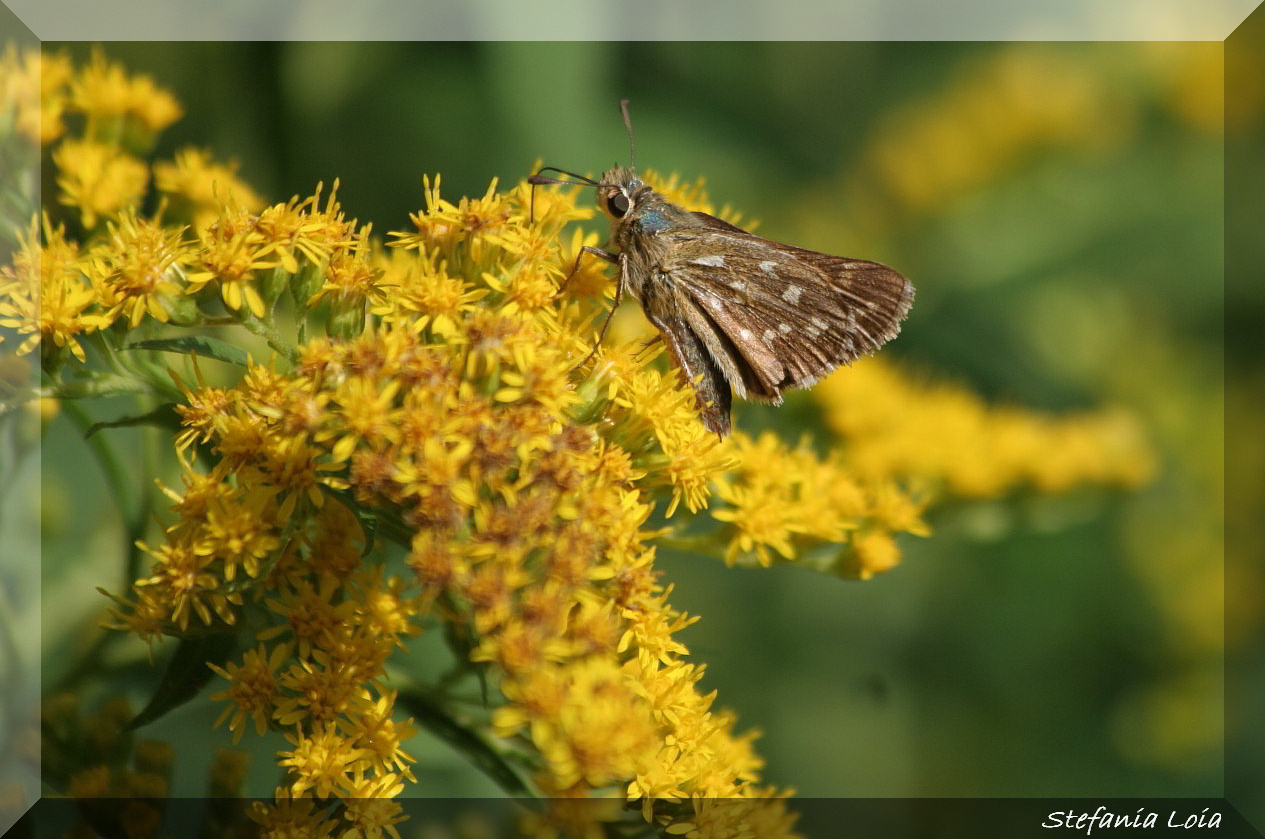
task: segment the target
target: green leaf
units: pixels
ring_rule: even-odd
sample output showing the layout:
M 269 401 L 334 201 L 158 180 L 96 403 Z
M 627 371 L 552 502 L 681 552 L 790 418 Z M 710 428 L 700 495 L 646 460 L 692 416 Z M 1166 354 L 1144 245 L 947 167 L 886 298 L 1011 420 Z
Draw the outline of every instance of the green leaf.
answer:
M 123 348 L 164 351 L 211 358 L 231 364 L 244 367 L 249 364 L 249 356 L 244 350 L 230 343 L 208 336 L 182 336 L 176 338 L 144 340 L 128 344 Z
M 97 431 L 108 428 L 148 425 L 178 430 L 181 426 L 181 416 L 176 412 L 174 403 L 167 403 L 145 414 L 132 416 L 125 416 L 114 420 L 94 422 L 85 432 L 85 439 L 94 435 Z
M 222 665 L 236 649 L 237 634 L 230 632 L 220 632 L 201 636 L 182 639 L 169 662 L 157 688 L 147 704 L 126 726 L 127 730 L 133 730 L 155 721 L 195 697 L 209 681 L 213 674 L 208 664 Z

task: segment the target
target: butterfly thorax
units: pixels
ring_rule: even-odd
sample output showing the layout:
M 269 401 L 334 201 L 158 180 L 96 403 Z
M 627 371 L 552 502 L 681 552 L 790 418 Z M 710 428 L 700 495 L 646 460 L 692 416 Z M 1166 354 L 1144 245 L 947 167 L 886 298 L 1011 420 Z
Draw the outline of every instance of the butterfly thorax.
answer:
M 612 220 L 611 245 L 629 265 L 624 274 L 628 281 L 628 290 L 646 306 L 656 297 L 654 285 L 669 280 L 661 270 L 668 258 L 672 247 L 670 237 L 662 235 L 669 231 L 696 226 L 698 222 L 693 214 L 668 200 L 641 180 L 629 167 L 617 166 L 602 175 L 597 198 L 598 207 Z

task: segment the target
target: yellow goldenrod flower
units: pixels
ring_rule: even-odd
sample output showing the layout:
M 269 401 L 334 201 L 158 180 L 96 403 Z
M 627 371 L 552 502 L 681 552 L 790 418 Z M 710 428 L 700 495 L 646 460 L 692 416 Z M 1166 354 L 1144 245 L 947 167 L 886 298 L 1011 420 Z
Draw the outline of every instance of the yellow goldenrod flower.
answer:
M 222 701 L 230 700 L 236 704 L 225 707 L 216 723 L 217 727 L 228 720 L 234 743 L 238 743 L 244 733 L 247 720 L 254 719 L 256 732 L 260 737 L 266 732 L 275 710 L 280 693 L 276 673 L 291 653 L 286 645 L 280 643 L 270 651 L 263 645 L 246 653 L 241 665 L 231 662 L 224 668 L 212 663 L 207 665 L 230 683 L 230 687 L 215 694 L 213 698 Z
M 287 728 L 302 722 L 304 728 L 338 722 L 342 716 L 358 716 L 370 707 L 370 697 L 362 685 L 366 675 L 360 663 L 319 650 L 313 650 L 311 655 L 295 664 L 279 678 L 279 682 L 286 695 L 277 705 L 273 717 L 279 725 Z
M 898 564 L 901 554 L 900 549 L 890 534 L 880 531 L 871 531 L 862 533 L 855 538 L 853 554 L 841 566 L 840 571 L 863 580 L 872 578 L 876 574 L 890 570 Z
M 177 100 L 168 92 L 158 87 L 150 77 L 143 75 L 129 75 L 121 65 L 109 62 L 101 50 L 95 50 L 89 64 L 78 72 L 71 81 L 70 106 L 87 117 L 86 135 L 101 142 L 123 144 L 139 152 L 149 149 L 158 133 L 180 118 L 183 112 Z
M 28 354 L 43 341 L 45 354 L 66 347 L 80 363 L 87 359 L 79 337 L 101 327 L 104 320 L 92 314 L 98 301 L 97 295 L 85 279 L 85 261 L 76 243 L 68 240 L 63 227 L 52 228 L 46 216 L 43 221 L 44 246 L 39 243 L 40 233 L 34 223 L 25 235 L 20 234 L 19 247 L 11 265 L 0 268 L 0 324 L 26 337 L 14 351 L 18 355 Z
M 13 121 L 18 131 L 34 143 L 47 146 L 62 136 L 67 129 L 63 118 L 67 107 L 68 87 L 73 71 L 71 61 L 65 53 L 47 54 L 36 48 L 26 48 L 19 53 L 14 44 L 7 44 L 0 60 L 0 113 L 13 113 Z
M 152 643 L 171 632 L 172 626 L 172 597 L 170 592 L 160 590 L 153 587 L 147 588 L 141 587 L 136 589 L 132 600 L 103 592 L 116 604 L 109 612 L 109 618 L 102 624 L 108 628 L 127 632 L 148 643 Z
M 368 257 L 368 247 L 364 243 L 368 233 L 368 227 L 362 233 L 361 244 L 354 254 L 338 253 L 329 260 L 324 272 L 325 283 L 309 300 L 309 305 L 314 306 L 325 299 L 329 306 L 329 321 L 328 334 L 339 337 L 355 337 L 363 330 L 370 305 L 382 299 L 386 295 L 380 284 L 382 272 L 372 264 Z
M 558 280 L 566 282 L 566 294 L 568 298 L 580 299 L 604 296 L 613 297 L 613 290 L 608 271 L 600 260 L 585 258 L 582 249 L 586 246 L 597 246 L 601 244 L 597 234 L 577 228 L 568 239 L 559 234 L 555 245 L 558 249 L 558 261 L 556 269 Z
M 230 310 L 237 311 L 246 306 L 255 317 L 261 318 L 266 314 L 267 308 L 256 284 L 256 272 L 279 265 L 275 258 L 269 258 L 269 252 L 276 250 L 276 246 L 265 241 L 256 227 L 254 216 L 239 210 L 230 214 L 223 213 L 205 229 L 198 231 L 199 242 L 196 261 L 188 277 L 189 293 L 196 293 L 208 285 L 218 285 L 224 303 Z
M 185 242 L 183 228 L 169 229 L 158 222 L 138 218 L 133 208 L 120 213 L 117 222 L 108 222 L 108 236 L 87 254 L 89 277 L 97 293 L 100 305 L 106 310 L 102 316 L 108 322 L 121 315 L 134 329 L 147 314 L 164 323 L 172 319 L 173 313 L 180 312 L 186 319 L 190 314 L 179 309 L 184 289 L 184 270 L 194 259 L 191 247 Z
M 147 578 L 137 582 L 138 586 L 157 586 L 169 594 L 171 601 L 171 621 L 182 628 L 187 627 L 191 616 L 196 615 L 205 625 L 211 622 L 212 612 L 227 620 L 231 619 L 228 607 L 232 601 L 241 599 L 221 591 L 220 580 L 210 569 L 212 560 L 194 546 L 186 543 L 170 542 L 153 549 L 140 542 L 140 547 L 155 559 L 153 573 Z
M 456 337 L 456 322 L 472 310 L 475 302 L 487 296 L 487 289 L 478 289 L 461 277 L 448 275 L 447 263 L 439 258 L 438 253 L 416 257 L 402 249 L 393 249 L 379 257 L 382 274 L 380 284 L 386 295 L 373 307 L 373 313 L 387 322 L 397 319 L 414 325 L 415 329 L 429 328 L 433 334 L 445 339 Z
M 284 593 L 284 599 L 270 599 L 267 603 L 268 607 L 278 614 L 286 618 L 286 625 L 274 627 L 261 633 L 262 640 L 270 640 L 287 630 L 292 633 L 297 641 L 300 659 L 305 661 L 312 653 L 314 648 L 330 648 L 354 608 L 354 603 L 347 601 L 335 604 L 334 599 L 342 591 L 338 580 L 327 574 L 319 580 L 319 586 L 314 586 L 306 579 L 298 579 L 293 590 Z
M 546 762 L 550 788 L 560 791 L 570 789 L 582 781 L 590 788 L 598 789 L 632 776 L 637 766 L 658 748 L 657 730 L 648 707 L 616 664 L 605 657 L 584 659 L 554 672 L 562 702 L 549 716 L 528 720 L 532 740 Z
M 768 567 L 772 565 L 770 547 L 787 559 L 793 559 L 796 555 L 791 543 L 794 512 L 776 505 L 775 500 L 763 493 L 746 488 L 736 487 L 728 491 L 724 499 L 734 508 L 717 510 L 711 515 L 719 521 L 735 523 L 739 533 L 731 542 L 725 560 L 732 565 L 740 555 L 756 551 L 761 566 Z
M 334 723 L 326 723 L 309 735 L 300 730 L 296 735 L 286 735 L 295 748 L 280 752 L 280 765 L 291 768 L 296 779 L 289 787 L 293 796 L 301 796 L 309 790 L 322 799 L 348 791 L 354 777 L 358 777 L 367 768 L 368 752 L 363 748 L 355 747 L 351 739 L 339 733 Z
M 403 779 L 391 776 L 381 776 L 370 779 L 359 780 L 352 788 L 342 817 L 349 825 L 340 835 L 340 839 L 377 839 L 387 836 L 400 839 L 400 834 L 395 825 L 406 819 L 402 805 L 393 799 L 404 789 Z
M 105 765 L 99 765 L 77 772 L 71 780 L 68 792 L 76 799 L 103 798 L 109 796 L 111 787 L 110 767 Z
M 252 821 L 259 825 L 260 834 L 265 837 L 309 837 L 319 839 L 330 836 L 339 826 L 338 822 L 326 817 L 328 808 L 323 802 L 318 808 L 318 802 L 302 793 L 295 794 L 287 787 L 279 787 L 276 792 L 276 801 L 272 804 L 256 801 L 252 803 L 249 815 Z
M 351 728 L 358 736 L 357 744 L 366 749 L 371 756 L 374 770 L 383 778 L 392 777 L 389 773 L 399 773 L 399 777 L 415 781 L 409 766 L 415 759 L 401 748 L 401 744 L 419 732 L 411 719 L 405 722 L 396 721 L 393 716 L 397 694 L 392 691 L 378 698 L 371 708 L 362 713 Z
M 170 215 L 190 222 L 195 230 L 200 230 L 214 220 L 222 203 L 239 206 L 251 212 L 258 212 L 266 203 L 248 185 L 236 176 L 237 165 L 216 162 L 209 151 L 195 148 L 185 148 L 177 151 L 172 161 L 161 161 L 154 164 L 154 186 L 169 199 Z
M 480 265 L 485 255 L 484 247 L 490 246 L 510 250 L 524 250 L 520 231 L 509 223 L 515 212 L 521 212 L 521 205 L 512 208 L 510 196 L 497 193 L 495 178 L 481 199 L 462 198 L 456 206 L 440 196 L 440 177 L 436 176 L 434 184 L 427 175 L 423 182 L 426 207 L 425 212 L 413 214 L 409 217 L 417 229 L 416 233 L 394 232 L 395 245 L 410 249 L 436 249 L 446 257 L 452 257 L 458 245 L 469 248 L 468 258 L 476 265 Z
M 319 184 L 311 196 L 305 198 L 293 197 L 287 202 L 270 206 L 251 218 L 251 225 L 259 235 L 262 256 L 275 253 L 279 265 L 290 274 L 299 273 L 301 266 L 298 257 L 304 257 L 310 265 L 320 266 L 336 252 L 363 251 L 368 232 L 368 226 L 358 235 L 356 222 L 346 220 L 337 199 L 338 182 L 336 180 L 323 208 L 319 207 L 323 185 Z
M 765 568 L 777 561 L 801 561 L 818 568 L 855 576 L 854 554 L 862 548 L 857 533 L 863 529 L 928 536 L 929 530 L 920 517 L 924 505 L 891 481 L 854 472 L 840 459 L 823 460 L 803 443 L 793 450 L 767 432 L 755 441 L 738 432 L 727 442 L 737 459 L 737 467 L 717 482 L 717 497 L 722 503 L 713 507 L 711 517 L 726 524 L 720 534 L 728 539 L 725 556 L 730 565 L 751 558 Z M 831 544 L 850 546 L 842 555 L 836 552 L 823 561 L 806 555 Z
M 91 140 L 68 139 L 61 143 L 53 153 L 53 160 L 57 170 L 57 183 L 61 191 L 61 203 L 78 209 L 83 226 L 89 229 L 95 227 L 101 218 L 110 217 L 139 202 L 145 191 L 149 180 L 149 171 L 144 163 L 116 147 Z

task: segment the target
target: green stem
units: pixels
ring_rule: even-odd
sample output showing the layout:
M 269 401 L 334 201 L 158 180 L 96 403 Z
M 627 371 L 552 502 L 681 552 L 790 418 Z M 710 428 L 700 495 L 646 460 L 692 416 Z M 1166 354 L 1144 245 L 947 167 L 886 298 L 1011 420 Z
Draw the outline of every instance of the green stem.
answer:
M 292 363 L 297 362 L 299 355 L 297 350 L 286 341 L 272 325 L 248 313 L 238 322 L 250 332 L 264 338 L 271 348 Z
M 134 543 L 144 529 L 149 507 L 147 491 L 142 493 L 145 498 L 137 502 L 135 511 L 129 511 L 129 499 L 134 497 L 135 487 L 129 480 L 122 462 L 104 434 L 94 434 L 86 438 L 86 442 L 100 464 L 111 496 L 115 500 L 124 523 L 125 553 L 126 558 L 123 588 L 130 587 L 135 578 L 132 574 L 132 568 L 139 563 L 138 551 Z M 64 402 L 62 406 L 67 415 L 75 424 L 85 436 L 94 423 L 85 410 L 77 404 Z
M 127 480 L 124 466 L 105 435 L 94 434 L 85 441 L 99 462 L 107 485 L 124 522 L 124 554 L 126 558 L 120 591 L 128 589 L 134 581 L 140 558 L 135 542 L 143 530 L 149 507 L 147 493 L 134 512 L 129 511 L 128 501 L 134 489 Z M 100 661 L 104 649 L 122 636 L 118 633 L 106 632 L 98 636 L 93 643 L 66 672 L 65 676 L 59 681 L 59 687 L 68 689 L 90 672 Z M 80 430 L 85 435 L 93 423 L 85 410 L 75 403 L 63 402 L 62 409 Z
M 143 553 L 136 543 L 143 538 L 153 513 L 154 499 L 154 481 L 163 453 L 160 449 L 160 438 L 155 428 L 141 428 L 142 442 L 139 484 L 140 493 L 138 510 L 127 528 L 125 547 L 127 551 L 127 560 L 125 564 L 125 577 L 129 585 L 140 576 Z M 151 395 L 140 397 L 142 412 L 157 410 L 160 402 Z
M 400 692 L 398 699 L 399 704 L 416 717 L 425 729 L 465 756 L 507 794 L 519 799 L 534 799 L 538 797 L 498 751 L 488 741 L 469 726 L 458 720 L 440 699 L 419 688 Z
M 658 546 L 667 548 L 684 553 L 691 553 L 715 556 L 718 547 L 723 547 L 724 543 L 714 533 L 690 536 L 679 536 L 661 535 L 655 540 Z

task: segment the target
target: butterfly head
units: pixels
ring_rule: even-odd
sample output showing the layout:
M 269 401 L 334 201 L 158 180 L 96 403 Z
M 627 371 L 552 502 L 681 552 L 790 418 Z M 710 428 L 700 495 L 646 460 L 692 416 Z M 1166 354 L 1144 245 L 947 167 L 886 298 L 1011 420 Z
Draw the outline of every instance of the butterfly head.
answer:
M 617 223 L 632 214 L 648 188 L 631 168 L 618 165 L 602 175 L 597 188 L 597 204 L 600 210 Z

